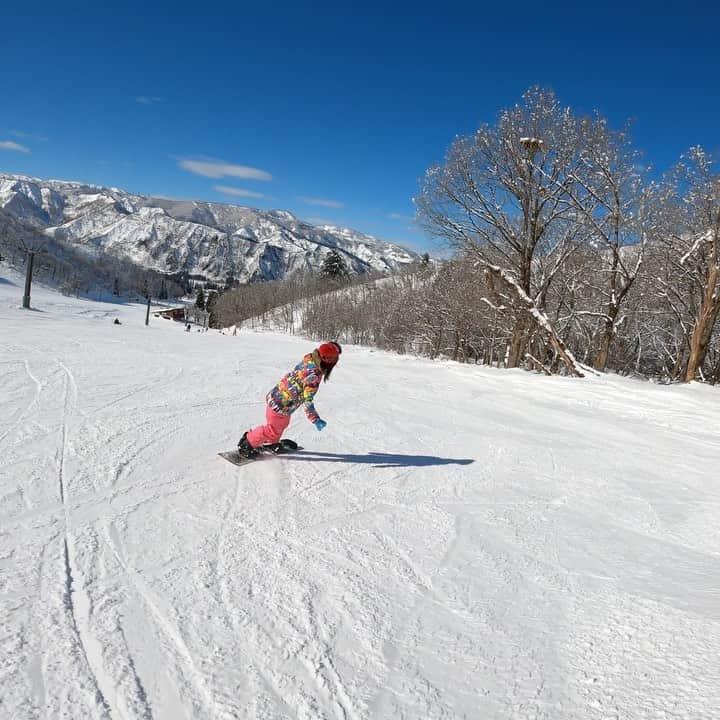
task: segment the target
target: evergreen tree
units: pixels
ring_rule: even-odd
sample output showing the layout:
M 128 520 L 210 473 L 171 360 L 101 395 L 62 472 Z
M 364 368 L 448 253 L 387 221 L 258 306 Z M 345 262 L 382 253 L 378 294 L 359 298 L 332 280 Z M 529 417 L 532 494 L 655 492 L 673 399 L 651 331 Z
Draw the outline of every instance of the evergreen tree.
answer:
M 208 324 L 209 327 L 217 327 L 217 321 L 218 319 L 216 309 L 218 298 L 219 296 L 217 292 L 209 292 L 207 298 L 205 305 L 205 310 L 209 313 Z
M 204 311 L 206 308 L 206 303 L 204 291 L 202 287 L 200 287 L 197 294 L 195 305 L 199 310 Z
M 331 249 L 325 257 L 320 273 L 325 278 L 341 279 L 348 276 L 348 270 L 344 259 L 336 249 Z

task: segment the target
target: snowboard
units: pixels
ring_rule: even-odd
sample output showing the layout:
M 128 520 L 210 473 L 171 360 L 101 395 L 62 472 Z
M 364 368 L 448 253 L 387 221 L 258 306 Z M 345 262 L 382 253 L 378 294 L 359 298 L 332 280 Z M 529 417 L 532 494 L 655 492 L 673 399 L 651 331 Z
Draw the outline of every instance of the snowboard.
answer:
M 263 445 L 258 448 L 259 454 L 253 458 L 246 458 L 240 455 L 237 449 L 218 453 L 219 456 L 237 466 L 241 466 L 270 456 L 292 453 L 302 449 L 293 440 L 287 439 L 282 439 L 279 443 L 271 445 Z

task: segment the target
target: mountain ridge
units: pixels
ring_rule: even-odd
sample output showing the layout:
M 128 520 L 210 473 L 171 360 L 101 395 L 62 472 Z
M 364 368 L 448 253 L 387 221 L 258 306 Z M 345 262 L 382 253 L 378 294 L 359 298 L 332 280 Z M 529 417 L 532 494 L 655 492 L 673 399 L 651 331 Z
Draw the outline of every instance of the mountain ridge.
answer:
M 232 278 L 241 282 L 280 279 L 302 270 L 318 270 L 329 250 L 336 250 L 342 255 L 350 272 L 354 274 L 369 272 L 389 273 L 418 259 L 417 253 L 358 231 L 330 225 L 312 225 L 283 210 L 261 210 L 245 206 L 198 200 L 180 200 L 136 194 L 118 188 L 65 180 L 49 180 L 0 172 L 0 208 L 25 226 L 59 243 L 79 249 L 88 256 L 108 254 L 159 272 L 172 274 L 182 272 L 220 282 Z

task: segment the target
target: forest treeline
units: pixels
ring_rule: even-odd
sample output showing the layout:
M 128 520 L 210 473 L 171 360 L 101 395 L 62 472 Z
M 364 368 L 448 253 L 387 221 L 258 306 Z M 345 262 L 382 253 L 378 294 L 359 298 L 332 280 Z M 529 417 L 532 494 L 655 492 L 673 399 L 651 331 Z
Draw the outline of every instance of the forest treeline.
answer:
M 250 317 L 265 304 L 283 306 L 288 329 L 406 352 L 507 367 L 529 366 L 544 371 L 584 375 L 589 368 L 674 380 L 720 381 L 720 341 L 717 328 L 720 305 L 720 176 L 717 159 L 700 147 L 691 148 L 659 179 L 633 145 L 628 128 L 613 130 L 601 115 L 581 116 L 562 106 L 551 91 L 535 86 L 513 107 L 502 112 L 496 125 L 482 125 L 472 134 L 455 139 L 443 162 L 425 172 L 416 202 L 418 222 L 455 252 L 451 260 L 420 264 L 395 277 L 377 282 L 361 282 L 329 295 L 324 285 L 304 287 L 301 278 L 263 288 L 246 288 L 222 297 L 218 305 L 224 322 Z

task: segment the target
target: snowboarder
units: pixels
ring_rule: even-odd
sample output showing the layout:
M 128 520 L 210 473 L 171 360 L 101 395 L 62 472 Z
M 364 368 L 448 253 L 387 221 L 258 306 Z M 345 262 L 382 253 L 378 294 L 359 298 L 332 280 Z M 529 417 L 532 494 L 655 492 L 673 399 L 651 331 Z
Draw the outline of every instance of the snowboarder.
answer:
M 302 405 L 309 421 L 320 431 L 324 429 L 327 423 L 321 419 L 314 407 L 313 400 L 322 379 L 327 381 L 342 352 L 341 346 L 336 342 L 328 342 L 322 344 L 312 352 L 308 354 L 270 390 L 266 397 L 266 425 L 256 427 L 244 433 L 238 444 L 238 453 L 245 458 L 257 457 L 261 445 L 273 445 L 278 444 L 283 433 L 290 423 L 291 414 Z

